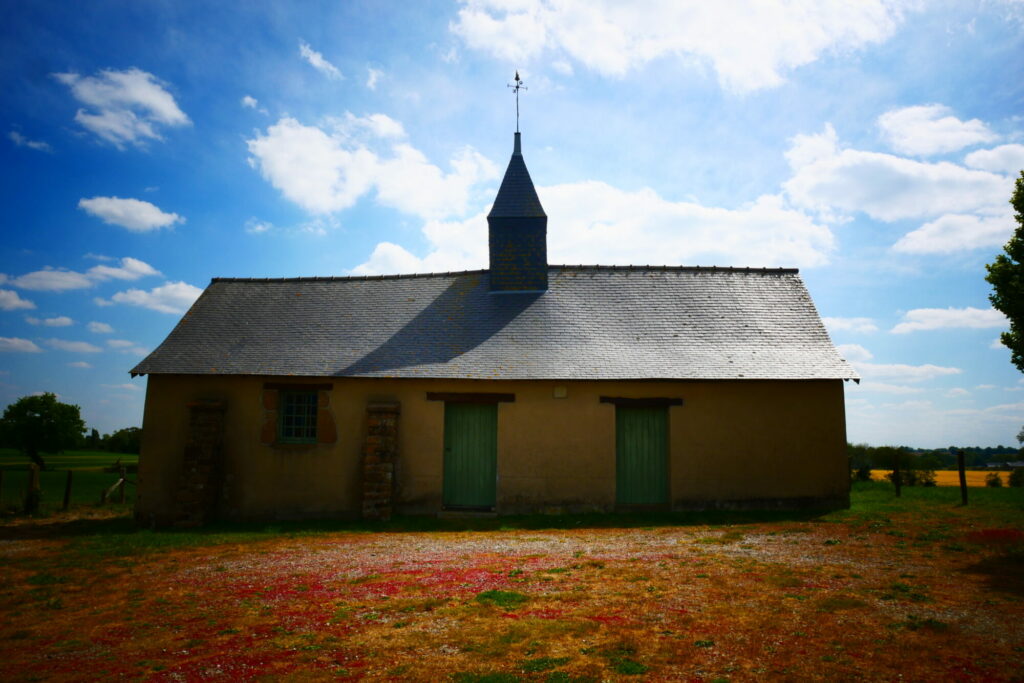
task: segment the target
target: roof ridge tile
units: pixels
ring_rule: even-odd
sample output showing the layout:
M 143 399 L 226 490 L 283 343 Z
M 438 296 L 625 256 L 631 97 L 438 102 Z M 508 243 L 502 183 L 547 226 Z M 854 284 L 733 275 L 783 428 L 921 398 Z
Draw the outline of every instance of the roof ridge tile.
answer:
M 730 272 L 756 274 L 798 274 L 800 269 L 791 267 L 752 267 L 732 266 L 640 265 L 631 264 L 621 265 L 587 264 L 549 264 L 549 270 L 576 271 L 641 272 L 645 271 L 662 272 Z M 322 282 L 383 280 L 448 277 L 489 273 L 488 269 L 419 273 L 374 274 L 339 276 L 308 276 L 275 278 L 267 277 L 212 277 L 210 283 L 231 282 Z

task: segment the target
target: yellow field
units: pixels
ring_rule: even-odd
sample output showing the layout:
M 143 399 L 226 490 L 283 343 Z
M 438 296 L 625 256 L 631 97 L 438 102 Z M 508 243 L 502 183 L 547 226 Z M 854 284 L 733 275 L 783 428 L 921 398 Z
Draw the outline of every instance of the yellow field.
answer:
M 939 486 L 959 486 L 959 475 L 957 470 L 936 470 L 936 484 Z M 985 479 L 989 472 L 983 471 L 967 470 L 965 473 L 968 487 L 985 487 Z M 885 477 L 892 471 L 890 470 L 871 470 L 872 479 L 878 481 L 886 481 Z M 1008 485 L 1008 479 L 1011 472 L 1003 471 L 999 471 L 1004 487 Z

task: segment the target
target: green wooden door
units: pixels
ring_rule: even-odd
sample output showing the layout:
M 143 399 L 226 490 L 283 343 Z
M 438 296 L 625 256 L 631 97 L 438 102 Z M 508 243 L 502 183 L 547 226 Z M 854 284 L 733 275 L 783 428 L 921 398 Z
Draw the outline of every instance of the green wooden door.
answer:
M 617 503 L 623 505 L 660 505 L 669 503 L 668 468 L 668 415 L 666 407 L 632 407 L 616 406 Z
M 444 444 L 443 499 L 444 508 L 493 509 L 496 503 L 497 404 L 490 404 L 445 402 Z

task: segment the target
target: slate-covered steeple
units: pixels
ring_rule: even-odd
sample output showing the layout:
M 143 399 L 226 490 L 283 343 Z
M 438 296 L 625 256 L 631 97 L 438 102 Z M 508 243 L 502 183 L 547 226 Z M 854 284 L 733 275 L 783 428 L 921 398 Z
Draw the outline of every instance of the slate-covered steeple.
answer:
M 490 288 L 492 292 L 531 292 L 546 291 L 548 287 L 546 241 L 547 218 L 522 157 L 520 132 L 515 132 L 513 153 L 491 211 L 488 215 L 490 263 Z

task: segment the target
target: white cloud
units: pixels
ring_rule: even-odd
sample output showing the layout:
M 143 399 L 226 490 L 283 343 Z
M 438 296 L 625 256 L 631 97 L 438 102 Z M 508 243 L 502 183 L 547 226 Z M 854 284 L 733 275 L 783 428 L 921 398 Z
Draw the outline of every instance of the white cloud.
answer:
M 269 222 L 259 220 L 254 217 L 247 219 L 245 226 L 245 231 L 251 234 L 259 234 L 267 232 L 274 228 L 273 224 Z
M 969 167 L 1016 176 L 1024 169 L 1024 144 L 1006 144 L 991 149 L 975 151 L 967 155 L 964 160 Z
M 785 151 L 784 155 L 792 168 L 797 169 L 813 164 L 819 161 L 828 161 L 837 155 L 839 146 L 837 133 L 831 123 L 826 123 L 822 132 L 817 134 L 797 134 L 790 141 L 790 147 Z
M 51 327 L 64 327 L 73 325 L 73 321 L 70 317 L 64 316 L 59 316 L 51 318 L 41 319 L 33 317 L 27 317 L 24 319 L 32 325 L 41 325 Z
M 848 361 L 855 362 L 869 361 L 873 358 L 873 354 L 868 350 L 862 346 L 857 344 L 841 344 L 836 347 L 841 356 Z
M 1001 404 L 982 409 L 984 412 L 993 413 L 1010 413 L 1009 417 L 1012 419 L 1017 419 L 1020 414 L 1024 413 L 1024 401 L 1008 404 Z
M 72 341 L 52 338 L 45 340 L 45 343 L 52 348 L 64 351 L 79 353 L 96 353 L 103 350 L 99 347 L 87 342 L 77 341 Z
M 787 155 L 795 174 L 783 184 L 787 194 L 796 206 L 828 213 L 833 210 L 851 212 L 860 211 L 881 221 L 972 212 L 1004 214 L 1006 199 L 1012 191 L 1012 182 L 1006 177 L 985 171 L 968 169 L 949 162 L 927 163 L 881 153 L 838 148 L 833 128 L 827 126 L 822 134 L 796 136 Z
M 246 95 L 241 98 L 240 103 L 244 107 L 255 109 L 258 107 L 258 101 L 253 97 L 249 95 Z
M 37 291 L 62 291 L 92 287 L 97 282 L 111 279 L 132 280 L 147 276 L 159 275 L 159 272 L 143 261 L 129 257 L 121 258 L 121 264 L 117 267 L 98 265 L 91 268 L 84 274 L 66 269 L 56 269 L 48 266 L 36 271 L 11 279 L 10 283 L 20 288 Z
M 899 153 L 921 156 L 952 152 L 974 144 L 990 142 L 998 138 L 983 122 L 977 119 L 963 121 L 953 116 L 949 107 L 939 104 L 931 104 L 906 107 L 889 111 L 879 116 L 877 124 L 892 148 Z
M 988 384 L 980 384 L 982 385 L 978 385 L 974 388 L 977 390 L 988 390 L 997 388 L 997 386 L 996 385 Z
M 144 277 L 161 275 L 159 271 L 143 261 L 129 257 L 121 258 L 121 265 L 117 267 L 102 265 L 94 266 L 87 271 L 87 275 L 94 280 L 100 281 L 109 279 L 134 280 Z
M 942 394 L 948 398 L 957 398 L 961 397 L 970 396 L 970 392 L 968 390 L 961 388 L 953 388 Z
M 980 309 L 971 307 L 961 308 L 950 307 L 945 309 L 933 308 L 926 308 L 910 310 L 904 314 L 903 321 L 892 328 L 890 332 L 900 334 L 920 330 L 931 330 L 949 328 L 983 328 L 1002 327 L 1007 324 L 1007 319 L 1002 313 L 994 309 Z
M 925 224 L 900 238 L 892 247 L 894 251 L 908 253 L 955 253 L 978 248 L 1000 246 L 1008 240 L 1014 229 L 1014 224 L 1011 216 L 985 216 L 954 214 L 948 214 Z
M 106 197 L 99 196 L 87 199 L 80 199 L 78 207 L 99 218 L 105 223 L 124 227 L 135 232 L 145 232 L 179 223 L 184 223 L 185 219 L 175 213 L 166 213 L 150 202 L 130 198 Z
M 98 299 L 94 300 L 98 305 L 107 306 L 117 303 L 132 305 L 150 309 L 160 312 L 175 314 L 182 314 L 190 307 L 202 292 L 200 288 L 188 284 L 184 282 L 168 282 L 163 285 L 147 291 L 136 289 L 132 289 L 114 294 L 110 300 Z
M 368 66 L 367 73 L 366 87 L 371 90 L 375 90 L 379 80 L 383 76 L 384 72 L 380 70 Z
M 876 379 L 881 381 L 888 380 L 898 382 L 921 382 L 944 376 L 958 374 L 963 372 L 960 368 L 939 366 L 929 364 L 919 365 L 897 364 L 879 364 L 867 362 L 854 362 L 853 365 L 864 378 L 865 385 Z
M 1006 348 L 1002 341 L 1000 337 L 998 337 L 992 341 L 989 346 L 990 349 L 999 350 Z
M 125 353 L 140 356 L 144 356 L 148 355 L 149 351 L 148 349 L 128 340 L 115 339 L 111 339 L 106 341 L 110 348 L 116 349 L 122 353 Z
M 725 88 L 741 93 L 782 84 L 785 73 L 832 53 L 854 50 L 888 39 L 902 20 L 902 3 L 879 0 L 864 0 L 856 3 L 803 1 L 770 3 L 753 0 L 722 3 L 704 2 L 684 3 L 673 0 L 632 3 L 598 0 L 579 2 L 556 0 L 467 0 L 450 27 L 469 47 L 486 52 L 505 63 L 524 64 L 542 59 L 547 63 L 571 59 L 606 76 L 620 77 L 657 59 L 673 58 L 689 64 L 708 62 Z
M 29 139 L 17 131 L 10 131 L 8 137 L 16 146 L 29 148 L 38 151 L 49 152 L 53 151 L 50 145 L 43 141 L 37 141 Z
M 143 357 L 147 356 L 150 352 L 148 348 L 138 345 L 134 345 L 126 348 L 119 349 L 120 354 L 121 353 Z
M 351 116 L 333 121 L 331 134 L 315 126 L 306 126 L 291 118 L 284 118 L 268 128 L 266 134 L 247 141 L 251 157 L 250 162 L 284 196 L 312 213 L 330 213 L 351 207 L 363 196 L 375 190 L 377 202 L 412 214 L 435 218 L 466 213 L 471 189 L 479 182 L 497 177 L 498 171 L 494 164 L 468 147 L 457 153 L 450 163 L 452 169 L 448 174 L 429 162 L 421 152 L 399 139 L 405 134 L 400 124 L 384 115 L 376 114 L 362 118 Z
M 890 403 L 882 404 L 882 408 L 899 410 L 914 409 L 928 409 L 933 407 L 933 402 L 926 400 L 910 400 L 900 403 Z
M 42 350 L 36 344 L 29 340 L 21 338 L 0 337 L 0 352 L 41 352 Z
M 93 110 L 79 109 L 75 117 L 76 121 L 102 139 L 122 149 L 126 143 L 140 144 L 147 139 L 162 139 L 156 129 L 160 126 L 185 126 L 191 123 L 186 114 L 180 109 L 172 96 L 155 76 L 136 67 L 124 71 L 102 70 L 98 76 L 83 77 L 76 73 L 58 73 L 53 76 L 70 87 L 74 98 Z
M 830 332 L 843 331 L 850 331 L 860 333 L 869 333 L 877 331 L 878 327 L 871 318 L 863 317 L 823 317 L 822 322 L 828 328 Z
M 141 389 L 136 385 L 128 383 L 124 383 L 122 384 L 113 385 L 109 384 L 101 384 L 101 386 L 105 388 L 114 389 L 136 391 Z
M 378 159 L 375 182 L 378 202 L 406 213 L 435 218 L 465 213 L 469 203 L 471 188 L 479 182 L 497 177 L 497 166 L 467 146 L 457 152 L 450 161 L 451 171 L 447 173 L 427 160 L 424 154 L 407 144 L 396 144 L 392 149 L 394 157 Z
M 871 394 L 903 395 L 923 393 L 924 389 L 908 385 L 905 383 L 918 383 L 944 376 L 963 373 L 959 368 L 932 365 L 882 364 L 870 362 L 873 358 L 873 354 L 862 346 L 855 344 L 844 344 L 837 347 L 838 352 L 853 365 L 863 379 L 860 384 L 849 388 L 850 392 L 854 394 L 866 393 Z
M 65 269 L 56 269 L 48 266 L 41 270 L 28 273 L 10 280 L 11 284 L 23 289 L 38 291 L 61 291 L 91 287 L 93 283 L 85 274 Z
M 436 272 L 456 270 L 466 266 L 460 262 L 449 268 L 432 267 L 430 263 L 438 262 L 428 258 L 420 259 L 399 245 L 389 242 L 382 242 L 377 244 L 367 261 L 355 267 L 351 272 L 357 275 L 424 272 Z
M 12 290 L 0 289 L 0 310 L 8 311 L 26 309 L 32 309 L 37 308 L 35 304 L 29 300 L 23 299 L 17 293 Z
M 924 393 L 923 388 L 875 381 L 863 380 L 861 384 L 852 386 L 848 390 L 854 393 L 875 393 L 895 395 L 902 395 Z
M 90 363 L 83 361 L 76 361 L 67 363 L 67 366 L 70 367 L 84 369 L 88 369 L 94 367 Z
M 88 323 L 87 327 L 90 332 L 101 334 L 109 334 L 114 332 L 113 327 L 106 323 L 93 321 Z
M 311 65 L 330 79 L 335 80 L 339 80 L 343 78 L 342 73 L 335 66 L 325 59 L 321 53 L 314 50 L 304 41 L 300 41 L 299 46 L 299 50 L 302 57 Z
M 351 128 L 357 128 L 364 127 L 377 137 L 382 138 L 400 138 L 405 137 L 406 133 L 401 123 L 384 114 L 376 113 L 361 118 L 347 113 L 343 123 L 339 122 L 338 126 L 343 132 Z
M 341 141 L 330 136 L 319 128 L 304 126 L 294 119 L 284 117 L 276 124 L 269 127 L 266 134 L 247 141 L 253 165 L 259 168 L 262 175 L 287 198 L 313 213 L 326 213 L 348 208 L 372 188 L 377 159 L 375 154 L 364 148 L 344 149 Z
M 595 181 L 537 188 L 549 220 L 548 245 L 549 263 L 660 264 L 763 266 L 815 266 L 825 264 L 834 247 L 833 233 L 801 212 L 786 208 L 778 197 L 766 195 L 738 209 L 725 209 L 663 199 L 650 188 L 629 192 Z M 487 225 L 484 211 L 464 221 L 428 221 L 422 230 L 431 250 L 421 259 L 392 243 L 380 243 L 369 260 L 352 270 L 358 274 L 389 272 L 440 271 L 487 267 Z

